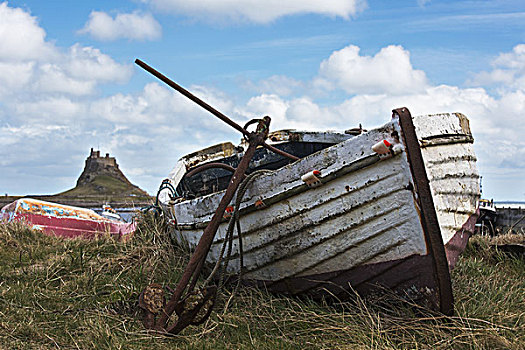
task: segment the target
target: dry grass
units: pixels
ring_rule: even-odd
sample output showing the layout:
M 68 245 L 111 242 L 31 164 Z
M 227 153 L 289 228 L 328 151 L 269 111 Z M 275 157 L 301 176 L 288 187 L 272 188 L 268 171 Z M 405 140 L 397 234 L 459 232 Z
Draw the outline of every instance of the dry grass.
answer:
M 150 217 L 146 217 L 134 239 L 123 243 L 102 237 L 95 241 L 73 240 L 66 241 L 41 235 L 16 222 L 0 226 L 0 348 L 13 349 L 144 349 L 148 348 L 225 349 L 251 348 L 260 349 L 412 349 L 525 349 L 525 262 L 523 258 L 512 258 L 493 249 L 486 238 L 475 238 L 453 272 L 456 305 L 456 317 L 443 317 L 402 302 L 387 294 L 382 299 L 364 300 L 357 297 L 351 303 L 327 304 L 272 295 L 264 291 L 246 288 L 240 289 L 224 313 L 224 301 L 228 299 L 230 292 L 224 291 L 215 313 L 204 325 L 187 329 L 181 335 L 169 338 L 146 332 L 138 318 L 137 299 L 142 289 L 151 282 L 174 286 L 184 265 L 186 253 L 172 248 L 163 226 Z
M 492 245 L 511 244 L 525 244 L 525 234 L 516 234 L 506 233 L 508 234 L 503 234 L 492 237 L 485 238 L 485 240 L 488 244 Z

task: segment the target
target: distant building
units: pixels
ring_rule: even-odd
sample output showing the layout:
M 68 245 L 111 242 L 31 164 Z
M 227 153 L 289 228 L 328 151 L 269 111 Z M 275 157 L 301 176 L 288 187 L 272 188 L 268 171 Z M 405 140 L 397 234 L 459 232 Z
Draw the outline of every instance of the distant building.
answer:
M 77 181 L 77 186 L 79 186 L 87 184 L 94 180 L 98 176 L 102 175 L 106 175 L 117 179 L 130 185 L 132 185 L 130 182 L 121 171 L 116 161 L 115 157 L 110 157 L 108 152 L 105 157 L 101 157 L 99 149 L 95 151 L 92 147 L 91 149 L 90 154 L 86 160 L 84 169 Z

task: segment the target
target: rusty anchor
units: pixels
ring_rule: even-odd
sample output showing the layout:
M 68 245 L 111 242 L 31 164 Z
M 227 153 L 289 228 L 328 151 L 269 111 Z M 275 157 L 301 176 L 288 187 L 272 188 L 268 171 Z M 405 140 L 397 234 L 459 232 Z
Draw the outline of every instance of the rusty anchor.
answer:
M 294 161 L 299 158 L 265 143 L 269 131 L 270 117 L 266 116 L 261 119 L 256 119 L 247 123 L 244 128 L 239 125 L 217 110 L 142 61 L 137 59 L 135 63 L 168 85 L 213 114 L 226 123 L 242 133 L 248 141 L 249 145 L 236 169 L 232 168 L 227 170 L 234 171 L 228 186 L 211 220 L 206 227 L 193 254 L 168 302 L 166 302 L 161 285 L 153 284 L 145 288 L 139 298 L 139 306 L 144 310 L 143 323 L 146 328 L 169 334 L 177 334 L 190 325 L 197 325 L 205 321 L 210 315 L 217 297 L 217 286 L 206 286 L 195 289 L 197 281 L 214 238 L 225 212 L 242 182 L 249 164 L 255 153 L 257 147 L 262 146 Z M 255 132 L 249 132 L 246 128 L 253 123 L 257 125 Z M 176 321 L 169 323 L 174 311 L 178 317 Z

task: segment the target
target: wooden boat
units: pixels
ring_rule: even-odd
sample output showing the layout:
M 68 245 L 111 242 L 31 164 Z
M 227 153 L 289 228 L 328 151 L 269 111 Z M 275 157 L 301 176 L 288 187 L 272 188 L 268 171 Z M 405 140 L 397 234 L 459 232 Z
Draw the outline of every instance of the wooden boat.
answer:
M 263 148 L 258 149 L 247 173 L 267 168 L 274 171 L 257 178 L 248 188 L 239 207 L 244 263 L 243 282 L 263 286 L 271 291 L 292 295 L 333 296 L 345 299 L 351 289 L 365 295 L 386 287 L 448 314 L 452 314 L 453 304 L 449 269 L 453 267 L 475 225 L 479 192 L 479 182 L 468 119 L 460 113 L 411 117 L 407 109 L 403 108 L 394 111 L 391 121 L 381 127 L 357 135 L 284 131 L 270 133 L 269 139 L 274 146 L 302 158 L 290 164 L 288 160 Z M 159 195 L 169 208 L 176 227 L 173 231 L 174 238 L 180 243 L 195 248 L 205 227 L 210 220 L 231 177 L 230 167 L 235 167 L 242 155 L 243 145 L 221 144 L 183 157 L 172 172 L 168 181 L 173 189 L 171 197 Z M 219 257 L 228 224 L 225 218 L 220 226 L 207 256 L 207 262 L 215 263 Z M 235 240 L 228 270 L 233 273 L 240 272 L 239 245 Z
M 69 238 L 74 238 L 78 237 L 87 238 L 94 238 L 103 234 L 109 234 L 119 239 L 125 239 L 131 236 L 135 229 L 135 223 L 127 223 L 123 221 L 102 216 L 90 209 L 83 208 L 65 205 L 28 198 L 21 198 L 3 207 L 0 213 L 0 218 L 4 221 L 10 221 L 14 220 L 25 221 L 34 228 L 42 231 L 46 234 Z

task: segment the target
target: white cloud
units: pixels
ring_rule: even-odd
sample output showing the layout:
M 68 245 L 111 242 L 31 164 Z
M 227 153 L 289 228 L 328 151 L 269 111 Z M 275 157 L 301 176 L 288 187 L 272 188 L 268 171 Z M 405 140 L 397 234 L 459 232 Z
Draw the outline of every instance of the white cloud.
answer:
M 213 128 L 217 131 L 228 129 L 211 114 L 178 93 L 160 85 L 155 82 L 146 85 L 141 93 L 129 95 L 119 94 L 114 95 L 94 101 L 90 106 L 90 114 L 97 118 L 110 121 L 118 127 L 133 126 L 153 129 L 159 127 L 159 132 L 163 132 L 160 126 L 176 125 L 179 129 L 178 133 L 182 133 L 184 128 L 195 130 L 208 127 Z M 200 86 L 191 86 L 190 89 L 194 94 L 225 113 L 231 111 L 233 105 L 223 93 Z
M 484 71 L 477 74 L 468 82 L 473 85 L 487 85 L 502 84 L 502 88 L 507 89 L 525 89 L 525 44 L 519 44 L 513 48 L 512 52 L 500 54 L 492 63 L 493 70 L 489 72 Z
M 125 65 L 120 64 L 98 50 L 90 47 L 82 47 L 77 44 L 71 47 L 69 51 L 55 55 L 52 59 L 40 61 L 33 60 L 14 62 L 7 62 L 0 60 L 0 96 L 15 96 L 18 100 L 22 96 L 28 96 L 34 99 L 49 93 L 60 93 L 75 96 L 82 96 L 92 94 L 99 85 L 109 83 L 123 83 L 129 80 L 133 72 L 131 64 Z
M 2 134 L 7 136 L 5 138 L 1 138 L 0 145 L 5 146 L 16 143 L 19 138 L 31 138 L 49 136 L 56 132 L 62 132 L 67 130 L 67 126 L 59 125 L 39 124 L 41 125 L 35 125 L 32 127 L 5 127 L 1 128 Z
M 12 110 L 18 115 L 23 117 L 25 122 L 37 121 L 40 123 L 45 122 L 65 124 L 73 122 L 84 109 L 84 103 L 76 102 L 64 96 L 58 97 L 48 97 L 36 100 L 37 101 L 26 101 L 23 103 L 16 104 Z
M 286 120 L 286 113 L 290 104 L 275 94 L 263 94 L 258 96 L 250 98 L 246 105 L 247 106 L 239 107 L 235 110 L 239 114 L 245 116 L 246 119 L 260 118 L 267 115 L 271 117 L 271 129 L 285 128 Z
M 209 21 L 212 20 L 223 20 L 246 21 L 258 23 L 267 23 L 284 16 L 310 13 L 347 19 L 364 10 L 367 6 L 365 0 L 326 0 L 322 1 L 312 0 L 268 0 L 264 1 L 256 0 L 207 0 L 197 1 L 175 0 L 149 0 L 156 8 L 178 14 L 186 15 Z
M 71 76 L 80 79 L 87 80 L 91 80 L 99 82 L 125 82 L 132 76 L 132 68 L 131 64 L 127 65 L 118 64 L 109 56 L 103 53 L 98 49 L 90 47 L 83 47 L 78 44 L 74 44 L 70 49 L 66 58 L 65 68 Z
M 511 53 L 504 53 L 500 54 L 498 58 L 494 62 L 494 66 L 501 66 L 510 69 L 521 71 L 525 70 L 525 44 L 517 44 L 513 49 Z
M 310 130 L 323 130 L 336 128 L 343 130 L 355 125 L 360 121 L 369 120 L 373 115 L 368 113 L 365 118 L 361 119 L 353 117 L 354 110 L 351 106 L 351 99 L 340 105 L 326 107 L 322 107 L 309 97 L 294 98 L 287 100 L 275 94 L 261 94 L 261 95 L 253 97 L 244 106 L 236 108 L 236 112 L 247 119 L 256 118 L 260 118 L 265 115 L 271 116 L 271 130 L 287 129 Z
M 45 41 L 46 32 L 38 25 L 36 18 L 21 9 L 9 7 L 7 2 L 2 2 L 0 6 L 0 61 L 12 61 L 19 60 L 38 59 L 47 57 L 53 53 L 53 47 Z
M 104 83 L 122 83 L 128 80 L 132 73 L 131 64 L 123 65 L 116 62 L 109 56 L 92 47 L 84 47 L 78 44 L 73 45 L 67 52 L 58 48 L 53 43 L 46 41 L 46 33 L 38 24 L 37 19 L 22 9 L 9 7 L 7 2 L 2 2 L 0 6 L 0 97 L 8 97 L 22 104 L 24 98 L 35 100 L 46 94 L 66 94 L 74 96 L 81 96 L 94 93 L 97 86 Z
M 34 62 L 10 63 L 2 62 L 0 59 L 0 96 L 20 89 L 28 83 L 33 76 Z
M 410 54 L 400 46 L 389 46 L 382 49 L 374 56 L 361 56 L 359 47 L 351 45 L 340 50 L 333 52 L 329 58 L 321 63 L 318 85 L 338 87 L 351 94 L 362 93 L 386 93 L 399 95 L 404 93 L 421 91 L 429 85 L 424 71 L 414 69 L 410 61 Z
M 272 116 L 272 129 L 287 128 L 308 129 L 306 130 L 335 129 L 343 130 L 356 126 L 360 123 L 369 128 L 383 124 L 389 119 L 391 110 L 395 108 L 404 106 L 409 107 L 413 115 L 459 111 L 471 116 L 487 115 L 491 113 L 491 108 L 497 107 L 497 101 L 489 96 L 484 89 L 461 89 L 457 87 L 442 85 L 434 87 L 429 87 L 418 93 L 401 95 L 379 94 L 360 94 L 349 98 L 338 104 L 327 106 L 322 106 L 309 97 L 294 98 L 287 100 L 275 95 L 268 95 L 264 94 L 251 98 L 244 108 L 240 108 L 236 111 L 248 118 L 254 118 L 266 114 Z M 496 122 L 491 122 L 488 118 L 483 120 L 485 124 L 480 125 L 476 122 L 476 132 L 490 134 L 492 129 L 496 127 Z
M 69 76 L 64 70 L 62 65 L 47 63 L 39 66 L 39 78 L 35 83 L 34 88 L 42 92 L 59 93 L 63 93 L 80 96 L 90 94 L 93 92 L 95 85 L 95 80 L 79 80 Z
M 84 34 L 88 34 L 98 40 L 109 41 L 120 39 L 139 40 L 139 41 L 159 39 L 163 33 L 160 25 L 151 14 L 138 12 L 117 14 L 115 18 L 113 18 L 105 12 L 92 11 L 87 22 L 84 27 L 79 33 Z

